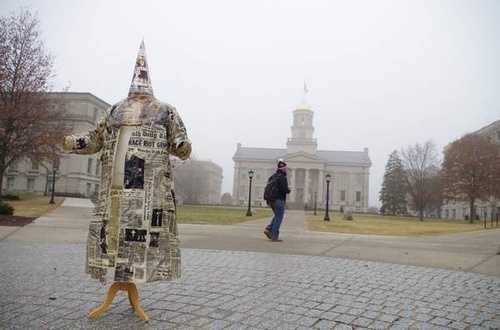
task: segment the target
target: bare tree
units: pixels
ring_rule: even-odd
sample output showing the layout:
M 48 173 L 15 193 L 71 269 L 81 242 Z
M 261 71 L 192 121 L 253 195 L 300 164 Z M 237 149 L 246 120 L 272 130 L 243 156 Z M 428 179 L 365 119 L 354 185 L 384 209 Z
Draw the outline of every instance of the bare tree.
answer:
M 25 159 L 30 159 L 42 162 L 52 162 L 64 133 L 64 113 L 58 103 L 58 96 L 47 94 L 52 88 L 51 81 L 54 77 L 53 68 L 53 56 L 46 52 L 40 35 L 38 18 L 24 8 L 17 14 L 0 18 L 0 186 L 0 197 L 4 171 L 14 162 Z
M 443 203 L 443 183 L 442 170 L 438 170 L 436 175 L 433 179 L 433 183 L 435 187 L 432 193 L 425 209 L 425 214 L 428 216 L 435 214 L 439 219 L 441 216 L 441 211 Z
M 443 164 L 443 171 L 444 191 L 446 200 L 464 201 L 469 203 L 470 211 L 469 222 L 472 223 L 474 218 L 474 206 L 476 201 L 485 201 L 492 197 L 500 197 L 500 153 L 496 146 L 481 136 L 473 134 L 469 134 L 452 143 L 450 147 L 446 152 Z
M 439 170 L 437 153 L 433 141 L 428 141 L 423 144 L 417 143 L 409 146 L 401 152 L 402 156 L 403 165 L 405 169 L 407 192 L 410 198 L 410 205 L 419 215 L 419 219 L 423 222 L 424 213 L 429 203 L 439 191 Z
M 203 169 L 200 163 L 191 160 L 182 164 L 178 164 L 174 169 L 174 178 L 177 197 L 187 204 L 199 204 L 209 199 L 209 179 L 206 172 Z
M 221 198 L 221 204 L 224 205 L 232 205 L 232 198 L 231 194 L 226 192 L 226 193 L 223 194 Z

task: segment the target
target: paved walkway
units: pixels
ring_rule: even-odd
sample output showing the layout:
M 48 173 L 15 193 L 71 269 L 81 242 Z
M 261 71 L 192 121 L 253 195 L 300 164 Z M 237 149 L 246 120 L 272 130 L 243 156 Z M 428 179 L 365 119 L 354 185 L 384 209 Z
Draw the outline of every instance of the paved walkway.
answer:
M 284 243 L 268 243 L 261 231 L 267 220 L 258 220 L 234 226 L 208 226 L 180 225 L 183 259 L 183 278 L 172 282 L 139 285 L 141 304 L 151 321 L 143 323 L 130 306 L 125 293 L 120 292 L 108 310 L 91 321 L 86 315 L 104 301 L 109 284 L 104 286 L 84 275 L 85 238 L 91 209 L 88 201 L 69 199 L 60 209 L 22 228 L 0 228 L 0 328 L 11 329 L 500 329 L 500 279 L 498 263 L 499 230 L 486 230 L 478 233 L 407 239 L 306 232 L 301 212 L 287 212 L 282 231 Z M 459 255 L 463 250 L 465 262 L 460 262 Z

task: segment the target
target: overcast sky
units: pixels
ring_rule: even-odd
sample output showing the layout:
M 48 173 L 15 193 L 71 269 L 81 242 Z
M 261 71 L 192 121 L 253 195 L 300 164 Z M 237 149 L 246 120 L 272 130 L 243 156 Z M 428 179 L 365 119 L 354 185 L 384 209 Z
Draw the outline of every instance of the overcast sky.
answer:
M 500 118 L 500 1 L 474 0 L 363 1 L 307 0 L 268 1 L 258 0 L 163 1 L 43 0 L 0 0 L 0 14 L 4 16 L 25 7 L 38 14 L 46 47 L 55 57 L 56 91 L 70 84 L 70 91 L 91 93 L 112 105 L 127 96 L 138 48 L 144 37 L 155 96 L 176 106 L 186 125 L 196 159 L 211 160 L 223 167 L 223 191 L 232 193 L 233 157 L 238 142 L 247 147 L 286 148 L 286 139 L 291 136 L 292 112 L 303 97 L 303 86 L 306 81 L 309 91 L 305 98 L 314 111 L 315 136 L 320 150 L 340 150 L 361 151 L 368 146 L 372 163 L 370 179 L 370 206 L 380 206 L 378 195 L 389 153 L 417 142 L 434 141 L 440 153 L 445 145 Z

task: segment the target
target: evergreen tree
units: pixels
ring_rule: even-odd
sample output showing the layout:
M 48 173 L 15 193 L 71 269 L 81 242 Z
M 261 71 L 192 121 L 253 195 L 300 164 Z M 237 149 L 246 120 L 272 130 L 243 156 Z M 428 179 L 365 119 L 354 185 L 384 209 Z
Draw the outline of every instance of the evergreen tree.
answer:
M 389 214 L 394 216 L 398 214 L 407 214 L 406 186 L 405 171 L 401 159 L 400 159 L 397 151 L 395 150 L 389 155 L 389 159 L 386 165 L 382 187 L 379 194 L 379 199 L 382 203 L 380 210 L 382 214 Z

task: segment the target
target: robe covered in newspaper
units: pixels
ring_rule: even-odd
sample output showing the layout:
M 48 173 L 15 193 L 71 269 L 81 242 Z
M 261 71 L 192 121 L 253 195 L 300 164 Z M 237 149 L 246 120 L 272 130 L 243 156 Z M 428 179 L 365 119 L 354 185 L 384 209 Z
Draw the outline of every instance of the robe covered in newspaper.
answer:
M 191 145 L 183 122 L 173 106 L 155 99 L 151 91 L 134 85 L 134 80 L 129 95 L 126 99 L 112 106 L 98 122 L 95 129 L 79 134 L 68 134 L 63 141 L 63 148 L 66 153 L 89 154 L 101 152 L 101 179 L 97 201 L 91 220 L 87 242 L 86 271 L 93 278 L 106 282 L 107 268 L 114 268 L 114 281 L 138 283 L 161 281 L 169 281 L 180 277 L 181 269 L 181 258 L 178 235 L 175 198 L 170 157 L 176 156 L 183 160 L 189 158 L 191 151 Z

